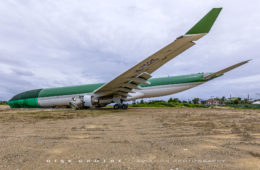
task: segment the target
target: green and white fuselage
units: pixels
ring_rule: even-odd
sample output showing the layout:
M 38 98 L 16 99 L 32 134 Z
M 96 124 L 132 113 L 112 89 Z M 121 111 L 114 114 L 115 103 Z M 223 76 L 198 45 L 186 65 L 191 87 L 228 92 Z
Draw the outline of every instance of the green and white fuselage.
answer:
M 8 103 L 12 108 L 28 108 L 47 107 L 66 106 L 70 106 L 73 98 L 78 98 L 85 95 L 93 95 L 94 91 L 104 85 L 106 83 L 100 83 L 96 84 L 92 84 L 76 86 L 63 87 L 53 88 L 39 89 L 27 91 L 19 94 L 13 97 Z M 125 100 L 127 101 L 132 100 L 143 98 L 148 98 L 155 97 L 164 96 L 176 93 L 192 88 L 201 84 L 208 80 L 204 78 L 206 74 L 202 73 L 194 74 L 180 76 L 168 77 L 156 78 L 152 78 L 148 80 L 151 84 L 147 85 L 143 84 L 140 85 L 139 89 L 134 89 L 133 92 L 130 92 Z M 109 104 L 113 102 L 112 98 L 108 98 L 99 103 L 103 106 Z

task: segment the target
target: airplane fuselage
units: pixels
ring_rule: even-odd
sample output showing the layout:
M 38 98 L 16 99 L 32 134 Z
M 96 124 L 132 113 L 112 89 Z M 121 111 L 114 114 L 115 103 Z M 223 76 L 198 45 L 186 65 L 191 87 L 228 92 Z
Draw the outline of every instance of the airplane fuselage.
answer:
M 11 108 L 34 108 L 43 107 L 47 108 L 49 107 L 66 106 L 70 106 L 71 101 L 85 95 L 91 95 L 97 89 L 104 85 L 106 83 L 100 83 L 96 84 L 90 84 L 77 86 L 61 87 L 55 88 L 37 89 L 28 91 L 15 95 L 8 103 Z M 141 84 L 139 89 L 134 89 L 130 92 L 124 101 L 129 101 L 142 98 L 146 98 L 164 96 L 176 93 L 192 88 L 201 84 L 208 80 L 204 78 L 206 74 L 204 73 L 197 73 L 199 74 L 194 74 L 179 76 L 168 77 L 156 78 L 152 78 L 148 80 L 151 83 L 148 85 Z M 104 106 L 108 104 L 113 103 L 113 97 L 107 98 L 101 98 L 99 106 Z

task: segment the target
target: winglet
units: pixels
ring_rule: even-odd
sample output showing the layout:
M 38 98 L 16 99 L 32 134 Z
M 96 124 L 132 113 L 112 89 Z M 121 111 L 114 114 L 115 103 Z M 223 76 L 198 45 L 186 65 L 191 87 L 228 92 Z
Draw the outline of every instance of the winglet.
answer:
M 229 67 L 219 71 L 205 76 L 204 78 L 207 80 L 209 80 L 209 79 L 217 77 L 222 75 L 227 72 L 236 68 L 249 62 L 250 61 L 252 60 L 247 60 L 242 62 L 241 62 L 237 64 L 233 65 Z
M 206 14 L 202 19 L 189 30 L 186 34 L 186 35 L 189 34 L 195 34 L 208 33 L 213 25 L 215 21 L 222 9 L 223 8 L 214 8 Z

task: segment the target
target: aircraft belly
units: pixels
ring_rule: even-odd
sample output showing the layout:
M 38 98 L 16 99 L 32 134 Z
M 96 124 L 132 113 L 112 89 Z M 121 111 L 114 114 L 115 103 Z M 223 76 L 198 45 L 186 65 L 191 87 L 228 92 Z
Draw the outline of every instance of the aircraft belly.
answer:
M 66 95 L 64 96 L 60 96 L 46 97 L 38 98 L 38 102 L 41 107 L 47 107 L 58 106 L 62 106 L 69 105 L 69 104 L 72 100 L 72 98 L 77 96 L 79 95 Z
M 131 97 L 127 98 L 127 100 L 132 100 L 140 98 L 146 98 L 155 97 L 164 96 L 176 93 L 192 88 L 201 84 L 203 83 L 201 82 L 196 82 L 194 83 L 189 83 L 179 84 L 163 85 L 159 86 L 145 87 L 140 90 L 136 90 L 136 93 L 130 93 Z

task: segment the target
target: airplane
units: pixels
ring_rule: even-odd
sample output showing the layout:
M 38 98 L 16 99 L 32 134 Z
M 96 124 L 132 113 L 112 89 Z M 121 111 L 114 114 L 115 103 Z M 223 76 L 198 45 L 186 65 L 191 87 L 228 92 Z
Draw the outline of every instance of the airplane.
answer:
M 187 75 L 156 78 L 152 78 L 151 74 L 163 65 L 178 55 L 194 45 L 196 41 L 208 34 L 210 30 L 222 9 L 223 8 L 212 8 L 202 19 L 183 35 L 179 37 L 174 41 L 158 51 L 107 83 L 90 84 L 75 86 L 51 88 L 30 90 L 16 95 L 7 102 L 11 108 L 39 108 L 37 107 L 48 108 L 61 107 L 63 106 L 82 109 L 87 108 L 96 108 L 103 107 L 114 102 L 114 109 L 128 109 L 126 102 L 142 98 L 147 98 L 156 97 L 174 94 L 197 86 L 204 83 L 221 76 L 225 73 L 249 62 L 249 60 L 241 62 L 216 72 L 191 74 Z

